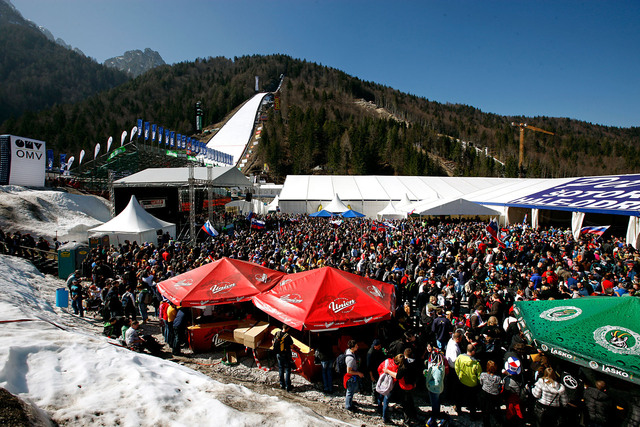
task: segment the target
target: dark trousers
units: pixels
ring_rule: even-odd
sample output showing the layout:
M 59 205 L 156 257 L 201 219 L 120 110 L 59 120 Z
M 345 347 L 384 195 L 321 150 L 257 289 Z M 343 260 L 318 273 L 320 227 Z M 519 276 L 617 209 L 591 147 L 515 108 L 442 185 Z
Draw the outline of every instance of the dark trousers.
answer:
M 481 389 L 479 385 L 472 387 L 467 386 L 461 383 L 460 382 L 459 393 L 462 399 L 463 405 L 464 407 L 465 405 L 471 414 L 476 414 L 478 405 L 477 401 L 478 395 Z
M 403 417 L 405 422 L 411 421 L 416 419 L 416 411 L 415 404 L 413 396 L 413 390 L 401 390 L 402 405 Z
M 280 354 L 276 354 L 279 370 L 279 379 L 281 388 L 290 391 L 292 387 L 291 384 L 291 366 L 292 362 L 291 359 L 288 355 Z

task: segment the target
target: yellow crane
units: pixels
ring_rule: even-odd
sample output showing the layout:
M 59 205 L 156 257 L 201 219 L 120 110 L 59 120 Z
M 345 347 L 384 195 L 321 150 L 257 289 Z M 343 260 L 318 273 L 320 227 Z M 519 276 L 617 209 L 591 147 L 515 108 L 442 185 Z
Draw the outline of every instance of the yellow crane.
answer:
M 545 134 L 555 135 L 555 133 L 523 123 L 518 123 L 512 122 L 511 125 L 515 127 L 519 127 L 520 131 L 519 140 L 519 161 L 518 166 L 520 175 L 523 176 L 524 151 L 524 130 L 527 129 L 538 132 L 547 133 Z

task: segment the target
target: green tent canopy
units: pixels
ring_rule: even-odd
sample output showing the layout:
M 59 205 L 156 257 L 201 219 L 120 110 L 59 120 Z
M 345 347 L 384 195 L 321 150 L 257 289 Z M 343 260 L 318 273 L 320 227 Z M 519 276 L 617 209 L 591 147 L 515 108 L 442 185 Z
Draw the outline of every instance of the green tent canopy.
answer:
M 546 352 L 569 361 L 618 378 L 640 384 L 640 299 L 633 297 L 586 297 L 568 300 L 522 301 L 514 303 L 514 313 L 521 329 L 529 342 Z

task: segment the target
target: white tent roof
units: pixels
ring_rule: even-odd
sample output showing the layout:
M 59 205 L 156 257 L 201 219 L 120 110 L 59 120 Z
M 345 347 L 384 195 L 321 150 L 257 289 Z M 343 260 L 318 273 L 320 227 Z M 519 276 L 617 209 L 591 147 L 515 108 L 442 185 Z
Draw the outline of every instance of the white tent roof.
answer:
M 135 234 L 150 231 L 154 233 L 158 230 L 169 231 L 171 235 L 171 228 L 175 235 L 175 224 L 164 221 L 155 217 L 149 213 L 140 205 L 135 196 L 132 196 L 128 205 L 121 213 L 109 221 L 97 227 L 88 230 L 90 235 L 103 234 Z
M 394 206 L 392 201 L 389 201 L 388 205 L 382 210 L 377 213 L 378 218 L 381 219 L 385 218 L 390 219 L 401 219 L 407 217 L 407 212 L 399 210 Z
M 333 200 L 323 209 L 325 210 L 332 213 L 341 213 L 346 211 L 350 208 L 344 204 L 341 200 L 337 193 L 334 196 Z
M 400 211 L 404 211 L 405 208 L 413 204 L 406 193 L 405 193 L 403 198 L 396 204 L 395 208 Z
M 113 182 L 115 187 L 167 185 L 177 186 L 178 185 L 187 185 L 189 177 L 189 167 L 183 167 L 179 168 L 149 168 Z M 236 167 L 211 167 L 212 175 L 213 185 L 219 187 L 251 187 L 252 185 L 249 179 L 245 176 Z M 208 179 L 208 167 L 194 167 L 194 179 L 204 181 Z
M 277 210 L 279 201 L 279 196 L 276 196 L 267 206 L 266 210 L 268 211 L 266 212 L 272 212 Z
M 414 203 L 409 209 L 415 214 L 423 216 L 432 215 L 469 215 L 473 216 L 478 215 L 500 215 L 500 212 L 477 203 L 471 202 L 462 198 L 451 198 L 432 201 Z
M 398 176 L 355 176 L 337 175 L 333 176 L 321 175 L 288 175 L 283 186 L 280 196 L 280 201 L 301 201 L 308 200 L 323 201 L 332 200 L 335 194 L 339 192 L 341 199 L 351 201 L 399 201 L 404 195 L 409 200 L 432 200 L 450 197 L 461 197 L 472 192 L 519 180 L 515 178 L 444 177 Z

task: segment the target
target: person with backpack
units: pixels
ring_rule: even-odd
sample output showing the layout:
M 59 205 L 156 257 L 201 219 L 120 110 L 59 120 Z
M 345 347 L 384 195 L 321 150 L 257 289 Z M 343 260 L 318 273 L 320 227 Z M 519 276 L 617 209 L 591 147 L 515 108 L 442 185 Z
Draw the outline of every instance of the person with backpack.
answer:
M 394 385 L 395 385 L 397 372 L 404 362 L 404 354 L 398 354 L 393 358 L 389 358 L 380 364 L 378 368 L 379 380 L 376 386 L 376 390 L 378 391 L 380 398 L 378 404 L 381 409 L 383 421 L 386 424 L 393 424 L 389 417 L 388 410 L 389 402 Z M 385 375 L 393 380 L 389 383 Z
M 444 354 L 435 349 L 429 354 L 429 358 L 425 362 L 426 369 L 423 371 L 426 381 L 426 386 L 428 393 L 432 410 L 431 411 L 431 415 L 434 419 L 438 419 L 440 416 L 441 407 L 440 402 L 440 397 L 445 387 L 446 360 Z
M 129 287 L 123 295 L 122 294 L 121 301 L 122 309 L 125 317 L 128 317 L 135 321 L 137 317 L 137 312 L 136 308 L 135 299 L 133 293 L 133 288 Z
M 345 401 L 345 409 L 354 412 L 357 410 L 353 398 L 356 392 L 358 392 L 360 388 L 360 381 L 364 376 L 363 372 L 358 371 L 358 363 L 356 353 L 358 349 L 358 345 L 355 340 L 351 340 L 347 343 L 348 347 L 344 354 L 343 358 L 346 369 L 343 378 L 343 384 L 346 390 Z
M 273 347 L 275 351 L 279 370 L 279 374 L 280 388 L 289 392 L 292 390 L 291 379 L 291 373 L 292 357 L 291 346 L 293 345 L 293 341 L 289 333 L 289 325 L 283 324 L 282 329 L 278 332 L 276 334 L 273 340 Z
M 148 319 L 148 305 L 153 304 L 153 295 L 145 284 L 140 283 L 137 288 L 138 289 L 137 302 L 138 310 L 142 319 L 142 324 L 146 324 Z

